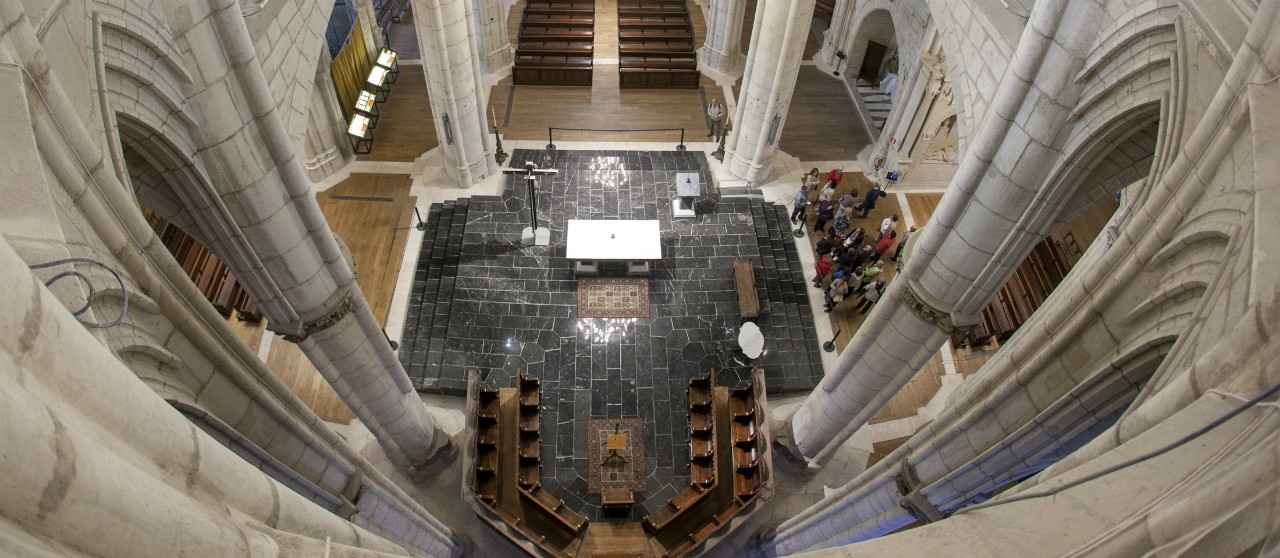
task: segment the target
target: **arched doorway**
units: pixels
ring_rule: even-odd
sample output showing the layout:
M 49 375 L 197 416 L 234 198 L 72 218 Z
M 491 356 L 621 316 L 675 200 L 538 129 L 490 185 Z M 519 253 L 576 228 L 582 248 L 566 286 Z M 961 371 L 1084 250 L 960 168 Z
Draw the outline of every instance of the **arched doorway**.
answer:
M 880 9 L 869 13 L 857 27 L 848 50 L 848 56 L 843 75 L 851 81 L 859 96 L 869 127 L 877 132 L 883 128 L 891 110 L 898 79 L 898 47 L 896 30 L 889 10 Z

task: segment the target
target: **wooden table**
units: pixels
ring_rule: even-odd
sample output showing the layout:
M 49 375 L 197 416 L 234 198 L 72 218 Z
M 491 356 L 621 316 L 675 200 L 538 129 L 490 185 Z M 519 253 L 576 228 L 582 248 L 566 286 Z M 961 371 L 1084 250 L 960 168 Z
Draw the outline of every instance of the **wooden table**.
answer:
M 604 487 L 601 491 L 601 505 L 605 508 L 627 508 L 635 504 L 634 493 L 630 489 L 622 487 Z
M 575 261 L 575 273 L 579 275 L 595 275 L 599 273 L 601 262 L 625 262 L 627 275 L 648 275 L 650 262 L 662 260 L 660 223 L 656 220 L 568 220 L 566 224 L 566 258 Z
M 609 453 L 604 459 L 602 464 L 606 465 L 615 459 L 621 460 L 624 464 L 628 461 L 617 452 L 628 449 L 628 432 L 614 432 L 607 434 L 606 441 L 606 449 Z

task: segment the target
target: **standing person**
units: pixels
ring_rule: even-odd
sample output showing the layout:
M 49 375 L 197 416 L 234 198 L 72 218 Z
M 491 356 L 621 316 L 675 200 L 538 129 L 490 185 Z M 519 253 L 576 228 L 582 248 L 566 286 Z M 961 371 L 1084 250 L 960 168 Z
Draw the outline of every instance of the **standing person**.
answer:
M 878 239 L 878 241 L 884 238 L 895 226 L 899 220 L 898 214 L 894 214 L 882 220 L 880 228 L 880 233 Z
M 820 172 L 818 168 L 814 167 L 806 174 L 802 177 L 802 183 L 806 190 L 813 191 L 818 185 L 820 177 Z
M 896 231 L 891 230 L 888 235 L 884 236 L 875 246 L 875 257 L 873 261 L 878 262 L 888 254 L 891 249 L 892 249 L 896 239 Z
M 824 201 L 833 202 L 832 198 L 833 198 L 836 187 L 835 183 L 831 182 L 827 182 L 819 194 L 819 200 Z
M 832 259 L 827 255 L 822 255 L 815 263 L 815 277 L 813 281 L 813 286 L 817 288 L 822 288 L 825 283 L 827 278 L 832 272 L 834 265 Z
M 901 259 L 903 252 L 909 238 L 918 229 L 914 226 L 911 226 L 898 243 L 897 248 L 891 260 L 896 263 Z
M 804 219 L 806 209 L 809 204 L 809 190 L 803 183 L 800 188 L 795 194 L 793 199 L 794 207 L 791 217 L 791 221 L 793 224 Z
M 858 304 L 856 310 L 860 314 L 865 313 L 877 302 L 881 295 L 885 284 L 882 280 L 876 280 L 864 286 L 861 295 L 861 300 Z
M 842 169 L 836 168 L 828 172 L 827 178 L 828 184 L 833 188 L 838 187 L 843 178 L 843 174 Z
M 864 197 L 861 207 L 861 217 L 866 218 L 870 212 L 875 208 L 878 199 L 886 195 L 884 191 L 879 184 L 875 184 L 872 188 L 868 190 Z
M 826 223 L 833 217 L 833 205 L 830 200 L 819 200 L 816 213 L 817 215 L 812 231 L 816 232 L 821 230 L 825 230 Z

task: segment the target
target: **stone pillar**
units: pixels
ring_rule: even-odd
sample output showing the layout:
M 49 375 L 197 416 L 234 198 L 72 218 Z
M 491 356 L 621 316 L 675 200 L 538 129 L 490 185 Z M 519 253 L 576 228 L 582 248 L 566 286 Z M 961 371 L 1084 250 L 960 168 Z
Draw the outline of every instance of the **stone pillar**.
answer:
M 697 57 L 699 71 L 712 79 L 720 86 L 731 87 L 743 73 L 743 56 L 741 52 L 741 36 L 746 0 L 711 0 L 710 9 L 710 16 L 707 22 L 704 45 L 698 49 Z
M 0 241 L 0 280 L 13 287 L 0 293 L 0 356 L 0 449 L 6 456 L 0 463 L 0 523 L 11 522 L 25 531 L 96 556 L 118 555 L 123 547 L 136 557 L 199 556 L 315 556 L 278 547 L 272 540 L 279 534 L 289 533 L 353 548 L 342 556 L 409 556 L 402 548 L 333 514 L 272 479 L 193 424 L 147 387 L 67 311 L 55 296 L 33 275 L 7 242 Z M 447 536 L 426 549 L 431 556 L 451 556 L 457 547 Z M 12 9 L 0 2 L 3 21 L 11 21 Z M 85 386 L 92 386 L 92 397 L 85 397 Z
M 199 14 L 189 32 L 192 55 L 201 60 L 226 60 L 226 66 L 202 65 L 202 83 L 193 84 L 190 106 L 201 114 L 205 125 L 199 129 L 200 158 L 210 172 L 215 195 L 206 206 L 195 209 L 218 226 L 220 255 L 249 286 L 274 331 L 297 343 L 357 416 L 372 432 L 390 456 L 403 466 L 424 465 L 449 443 L 446 436 L 438 432 L 386 339 L 368 315 L 370 311 L 349 262 L 317 204 L 308 179 L 286 130 L 235 0 L 213 0 L 208 14 Z
M 354 9 L 362 24 L 365 42 L 369 51 L 370 60 L 375 60 L 382 47 L 386 46 L 384 33 L 379 24 L 372 0 L 355 0 Z
M 478 6 L 468 3 L 469 11 L 474 6 L 479 10 L 471 19 L 475 22 L 479 53 L 485 73 L 485 85 L 492 87 L 502 79 L 511 75 L 514 59 L 514 52 L 507 29 L 510 6 L 505 0 L 478 0 Z
M 446 167 L 446 173 L 459 188 L 467 188 L 497 172 L 497 166 L 492 156 L 493 147 L 487 119 L 488 87 L 484 85 L 480 59 L 468 20 L 468 0 L 413 0 L 413 11 L 439 145 Z
M 1041 2 L 1028 23 L 1035 30 L 1025 34 L 1003 83 L 991 118 L 986 121 L 937 211 L 910 245 L 907 264 L 838 359 L 837 365 L 797 410 L 783 436 L 794 456 L 820 464 L 884 405 L 936 351 L 955 328 L 974 323 L 982 309 L 1051 224 L 1064 200 L 1050 192 L 1040 192 L 1054 161 L 1057 136 L 1069 127 L 1070 110 L 1037 110 L 1033 127 L 1014 121 L 1020 110 L 1028 113 L 1038 106 L 1072 107 L 1081 92 L 1071 78 L 1082 66 L 1089 45 L 1102 26 L 1096 5 L 1065 11 L 1066 2 Z
M 758 5 L 754 25 L 754 33 L 733 121 L 733 129 L 727 141 L 725 167 L 733 176 L 750 181 L 766 179 L 771 169 L 772 157 L 783 129 L 797 78 L 814 8 L 814 0 L 769 0 Z
M 822 47 L 814 57 L 815 65 L 824 72 L 834 75 L 838 72 L 848 70 L 842 65 L 846 60 L 841 60 L 837 53 L 842 51 L 848 35 L 854 31 L 849 28 L 852 23 L 854 11 L 854 0 L 837 0 L 830 27 L 824 33 Z
M 314 87 L 312 91 L 308 108 L 308 119 L 303 148 L 304 158 L 303 163 L 310 180 L 320 182 L 354 160 L 354 153 L 346 132 L 346 124 L 336 94 L 330 71 L 331 59 L 326 48 L 321 51 L 320 62 L 317 67 Z

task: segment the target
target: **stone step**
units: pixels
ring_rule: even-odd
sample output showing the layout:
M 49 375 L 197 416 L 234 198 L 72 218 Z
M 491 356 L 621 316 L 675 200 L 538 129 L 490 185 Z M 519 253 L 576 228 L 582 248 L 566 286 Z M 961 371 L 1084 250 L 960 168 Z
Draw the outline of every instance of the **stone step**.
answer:
M 400 343 L 399 356 L 402 364 L 412 379 L 416 380 L 423 375 L 429 338 L 431 312 L 423 312 L 423 307 L 430 307 L 436 296 L 438 281 L 430 278 L 433 267 L 433 261 L 440 261 L 435 250 L 437 237 L 442 224 L 452 217 L 451 212 L 444 211 L 444 204 L 436 203 L 429 207 L 423 238 L 419 252 L 406 320 Z
M 444 236 L 439 281 L 432 310 L 430 334 L 426 364 L 426 373 L 418 385 L 418 389 L 429 389 L 433 392 L 456 394 L 465 390 L 465 380 L 458 374 L 446 374 L 448 368 L 445 361 L 446 345 L 453 301 L 453 293 L 458 273 L 458 267 L 462 251 L 463 237 L 470 206 L 469 200 L 464 199 L 456 202 L 446 202 L 446 209 L 450 214 L 447 229 L 442 222 L 441 232 Z

